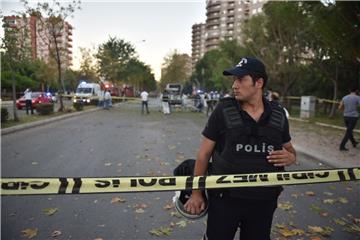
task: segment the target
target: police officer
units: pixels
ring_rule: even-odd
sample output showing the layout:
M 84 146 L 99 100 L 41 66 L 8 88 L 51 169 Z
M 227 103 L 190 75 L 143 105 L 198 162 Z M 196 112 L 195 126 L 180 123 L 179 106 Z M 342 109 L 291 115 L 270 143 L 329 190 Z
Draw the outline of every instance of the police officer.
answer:
M 205 175 L 209 166 L 208 161 L 212 159 L 210 174 L 231 174 L 265 172 L 283 171 L 285 167 L 296 162 L 296 154 L 290 140 L 288 121 L 282 108 L 276 103 L 270 102 L 263 97 L 263 90 L 267 81 L 267 76 L 264 65 L 259 59 L 247 57 L 242 59 L 236 66 L 223 72 L 224 76 L 233 76 L 233 90 L 234 98 L 225 98 L 217 105 L 202 133 L 203 137 L 197 156 L 194 172 L 194 176 Z M 238 228 L 240 228 L 240 240 L 269 240 L 273 215 L 277 205 L 277 200 L 282 188 L 278 187 L 252 187 L 248 188 L 222 189 L 209 191 L 209 204 L 206 234 L 203 239 L 233 239 Z M 205 207 L 203 196 L 199 190 L 193 190 L 191 197 L 184 206 L 187 212 L 198 215 Z

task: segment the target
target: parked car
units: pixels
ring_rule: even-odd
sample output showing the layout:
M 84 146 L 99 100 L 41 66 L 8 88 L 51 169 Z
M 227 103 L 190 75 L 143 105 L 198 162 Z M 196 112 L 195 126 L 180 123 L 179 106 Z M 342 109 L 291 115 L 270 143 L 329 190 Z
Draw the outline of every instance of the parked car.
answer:
M 35 110 L 37 105 L 37 104 L 42 103 L 52 103 L 52 99 L 50 95 L 49 97 L 45 92 L 32 92 L 32 106 Z M 25 110 L 26 106 L 25 98 L 23 95 L 21 98 L 17 99 L 16 104 L 17 109 L 19 109 L 20 110 L 24 108 Z

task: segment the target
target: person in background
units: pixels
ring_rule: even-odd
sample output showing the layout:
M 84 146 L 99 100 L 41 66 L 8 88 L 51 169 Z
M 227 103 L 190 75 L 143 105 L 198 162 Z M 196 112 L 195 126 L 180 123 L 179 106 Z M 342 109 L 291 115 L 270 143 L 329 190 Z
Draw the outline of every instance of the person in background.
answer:
M 27 88 L 24 93 L 24 95 L 26 106 L 26 112 L 27 116 L 29 114 L 29 110 L 31 110 L 31 114 L 35 113 L 33 112 L 32 99 L 32 92 L 30 88 Z
M 105 90 L 104 99 L 104 109 L 109 110 L 111 101 L 111 95 L 109 90 Z
M 169 93 L 165 90 L 162 95 L 161 97 L 162 105 L 162 110 L 165 115 L 171 113 L 170 110 L 169 97 Z
M 287 118 L 289 118 L 289 113 L 285 107 L 280 104 L 280 100 L 279 93 L 275 92 L 272 92 L 271 94 L 271 98 L 270 102 L 271 101 L 278 103 L 283 109 Z
M 296 153 L 291 142 L 288 121 L 282 108 L 275 103 L 270 102 L 263 97 L 263 89 L 266 85 L 267 77 L 264 64 L 256 58 L 245 57 L 235 67 L 224 71 L 223 75 L 232 77 L 234 98 L 223 98 L 210 116 L 202 133 L 203 137 L 197 156 L 194 172 L 194 176 L 204 176 L 208 171 L 214 175 L 237 174 L 284 171 L 284 167 L 296 163 Z M 228 189 L 218 189 L 208 190 L 209 203 L 206 234 L 203 239 L 218 240 L 233 240 L 238 227 L 240 229 L 240 240 L 270 240 L 271 227 L 274 212 L 277 207 L 277 201 L 282 189 L 279 185 L 271 187 L 252 187 Z M 201 190 L 193 190 L 190 198 L 185 205 L 185 210 L 191 214 L 199 215 L 205 208 L 205 201 Z M 212 163 L 209 169 L 209 162 L 212 157 Z
M 346 127 L 346 131 L 344 136 L 340 144 L 339 150 L 342 151 L 347 151 L 350 149 L 346 148 L 346 143 L 350 140 L 354 148 L 358 145 L 358 142 L 354 139 L 353 134 L 353 130 L 356 126 L 359 115 L 357 108 L 360 104 L 360 97 L 356 93 L 356 89 L 354 88 L 352 89 L 351 89 L 349 94 L 343 97 L 339 105 L 338 109 L 341 110 L 343 109 L 343 114 L 344 122 Z
M 101 89 L 98 93 L 98 100 L 99 98 L 98 103 L 98 107 L 104 107 L 104 99 L 105 91 Z
M 143 90 L 140 94 L 141 99 L 142 103 L 142 106 L 141 113 L 144 114 L 144 108 L 146 108 L 147 115 L 148 114 L 150 113 L 148 107 L 148 95 L 149 95 L 147 91 Z

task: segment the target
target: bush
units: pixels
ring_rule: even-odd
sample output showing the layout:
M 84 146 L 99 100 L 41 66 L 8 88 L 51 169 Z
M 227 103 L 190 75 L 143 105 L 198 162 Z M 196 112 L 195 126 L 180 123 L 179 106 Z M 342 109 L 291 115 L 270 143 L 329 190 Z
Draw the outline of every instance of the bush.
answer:
M 73 107 L 78 111 L 82 111 L 84 107 L 84 104 L 81 102 L 75 102 L 74 104 L 73 102 Z
M 36 106 L 36 111 L 41 115 L 48 115 L 54 112 L 53 108 L 53 104 L 51 103 L 41 103 Z
M 2 107 L 1 110 L 1 122 L 3 122 L 3 123 L 7 121 L 9 117 L 9 113 L 7 109 L 7 108 Z

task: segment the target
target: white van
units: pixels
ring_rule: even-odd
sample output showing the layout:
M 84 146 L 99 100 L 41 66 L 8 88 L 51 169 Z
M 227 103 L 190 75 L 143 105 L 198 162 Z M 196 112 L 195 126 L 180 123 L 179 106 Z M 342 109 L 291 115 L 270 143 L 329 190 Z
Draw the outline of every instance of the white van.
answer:
M 99 84 L 95 83 L 91 83 L 81 82 L 78 86 L 76 90 L 75 96 L 73 101 L 74 103 L 79 102 L 88 103 L 92 102 L 97 99 L 100 93 L 101 89 Z

